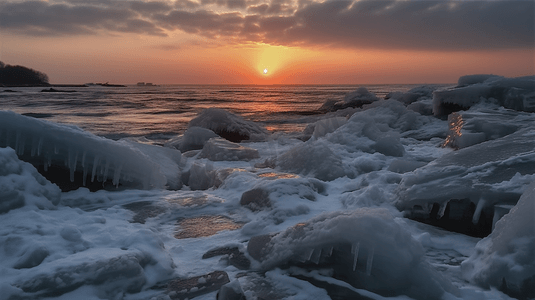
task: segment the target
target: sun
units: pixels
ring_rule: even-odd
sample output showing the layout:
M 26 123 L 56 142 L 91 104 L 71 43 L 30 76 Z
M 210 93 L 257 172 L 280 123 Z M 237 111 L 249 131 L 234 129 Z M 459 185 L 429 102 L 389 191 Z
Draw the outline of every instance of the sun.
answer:
M 264 74 L 267 74 L 268 73 L 268 69 L 266 67 L 263 71 Z

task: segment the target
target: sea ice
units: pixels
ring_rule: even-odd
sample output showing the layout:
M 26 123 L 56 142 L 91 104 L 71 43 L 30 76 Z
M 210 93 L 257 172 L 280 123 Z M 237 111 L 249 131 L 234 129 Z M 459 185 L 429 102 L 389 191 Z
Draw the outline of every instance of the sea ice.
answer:
M 56 177 L 57 168 L 66 170 L 66 176 L 58 178 L 58 183 L 72 181 L 76 178 L 80 180 L 80 187 L 95 180 L 105 183 L 109 178 L 116 186 L 120 184 L 140 188 L 162 188 L 168 185 L 176 189 L 181 185 L 177 180 L 180 175 L 179 165 L 181 153 L 167 148 L 140 144 L 129 141 L 115 141 L 96 136 L 75 126 L 58 124 L 20 115 L 7 111 L 0 111 L 0 147 L 11 146 L 22 160 L 30 162 L 43 171 L 44 176 Z M 55 167 L 54 172 L 46 172 L 51 167 Z
M 333 100 L 329 100 L 324 103 L 319 109 L 319 111 L 326 112 L 332 112 L 348 108 L 359 108 L 364 105 L 372 103 L 379 100 L 379 99 L 375 94 L 370 92 L 365 87 L 361 87 L 356 90 L 345 95 L 342 101 Z
M 255 141 L 264 140 L 269 135 L 266 129 L 253 122 L 245 120 L 240 116 L 231 113 L 225 110 L 216 108 L 210 108 L 204 110 L 195 118 L 190 121 L 189 126 L 190 127 L 196 126 L 205 128 L 211 130 L 220 136 L 232 142 L 240 142 L 243 140 L 248 140 Z
M 251 160 L 259 157 L 258 151 L 254 149 L 240 145 L 219 137 L 215 137 L 208 140 L 205 144 L 202 150 L 199 155 L 199 158 L 206 158 L 213 161 L 232 161 Z
M 171 147 L 179 150 L 182 152 L 186 152 L 192 150 L 199 150 L 203 148 L 206 142 L 210 139 L 219 136 L 209 129 L 195 126 L 191 126 L 185 131 L 183 135 L 177 137 L 169 140 L 165 144 L 166 147 Z
M 533 218 L 535 213 L 535 181 L 525 191 L 516 205 L 501 219 L 496 223 L 495 228 L 490 235 L 479 242 L 476 246 L 476 250 L 461 266 L 465 278 L 486 288 L 492 287 L 497 288 L 513 297 L 520 299 L 535 299 L 535 222 Z

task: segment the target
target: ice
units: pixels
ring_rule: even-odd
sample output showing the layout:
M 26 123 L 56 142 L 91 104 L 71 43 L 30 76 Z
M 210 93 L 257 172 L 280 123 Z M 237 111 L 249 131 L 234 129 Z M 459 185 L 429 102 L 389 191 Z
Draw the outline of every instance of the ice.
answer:
M 306 134 L 311 132 L 311 137 L 314 137 L 316 139 L 325 136 L 325 135 L 334 131 L 338 128 L 346 123 L 347 119 L 344 117 L 331 117 L 333 118 L 328 118 L 317 121 L 315 123 L 308 125 L 304 132 Z
M 232 142 L 240 142 L 243 140 L 249 140 L 253 141 L 264 140 L 269 135 L 266 129 L 253 122 L 245 120 L 239 116 L 222 109 L 214 108 L 204 109 L 196 118 L 190 120 L 189 127 L 202 127 L 211 130 L 220 136 Z
M 531 137 L 534 123 L 514 133 L 501 138 L 484 142 L 446 154 L 425 166 L 404 175 L 398 189 L 399 198 L 396 202 L 396 206 L 410 216 L 417 219 L 424 218 L 431 222 L 430 218 L 454 231 L 463 230 L 467 233 L 483 236 L 489 233 L 492 227 L 492 217 L 495 205 L 508 204 L 515 204 L 526 187 L 535 177 L 535 142 Z M 448 215 L 444 218 L 437 212 L 445 210 Z M 479 221 L 475 227 L 471 224 L 473 219 Z M 477 207 L 478 215 L 474 216 Z M 484 203 L 478 204 L 484 199 Z
M 433 99 L 433 111 L 435 115 L 440 116 L 447 115 L 453 111 L 457 111 L 463 109 L 467 109 L 476 104 L 485 101 L 491 102 L 515 110 L 530 112 L 535 112 L 535 76 L 530 76 L 511 78 L 489 75 L 473 75 L 460 78 L 457 87 L 435 91 Z
M 166 142 L 165 146 L 174 148 L 179 150 L 182 152 L 186 152 L 192 150 L 197 150 L 202 149 L 207 141 L 212 138 L 219 136 L 210 130 L 200 127 L 195 126 L 191 126 L 185 131 L 183 135 L 177 137 L 170 140 Z
M 0 111 L 0 146 L 10 146 L 15 149 L 21 159 L 32 163 L 38 168 L 44 168 L 44 175 L 55 179 L 59 184 L 71 182 L 74 178 L 75 171 L 81 173 L 80 185 L 87 182 L 86 176 L 90 176 L 90 181 L 106 182 L 109 178 L 116 186 L 120 184 L 140 188 L 162 188 L 167 185 L 173 188 L 177 188 L 181 185 L 177 180 L 180 176 L 179 164 L 181 156 L 180 152 L 166 148 L 136 143 L 129 141 L 115 141 L 95 136 L 74 126 L 56 124 L 46 121 L 23 116 L 7 111 Z M 60 174 L 64 170 L 68 171 L 64 179 Z
M 533 218 L 535 211 L 535 181 L 525 191 L 516 205 L 512 208 L 510 212 L 497 222 L 495 228 L 491 234 L 476 245 L 476 250 L 461 266 L 465 278 L 485 288 L 493 287 L 499 289 L 513 297 L 520 299 L 531 299 L 535 297 L 535 222 Z
M 260 261 L 262 270 L 269 270 L 285 264 L 293 264 L 304 253 L 309 253 L 307 260 L 317 260 L 319 265 L 334 269 L 335 278 L 340 278 L 357 288 L 361 288 L 384 295 L 408 295 L 417 299 L 438 299 L 445 291 L 456 294 L 456 289 L 429 266 L 423 258 L 424 250 L 394 219 L 387 210 L 367 208 L 348 212 L 337 212 L 322 214 L 304 223 L 300 223 L 276 235 L 250 240 L 248 247 L 249 255 Z M 335 247 L 330 256 L 327 251 L 318 260 L 313 255 L 318 249 Z M 360 266 L 361 257 L 364 265 Z
M 359 108 L 367 104 L 369 104 L 379 100 L 379 99 L 375 94 L 370 92 L 365 87 L 361 87 L 356 90 L 345 95 L 342 101 L 333 100 L 329 100 L 324 103 L 319 109 L 319 111 L 328 112 L 332 112 L 349 108 Z
M 31 164 L 19 160 L 14 150 L 10 148 L 0 148 L 0 214 L 9 212 L 10 210 L 22 207 L 45 209 L 54 209 L 60 200 L 60 190 L 56 185 L 52 184 L 41 175 L 37 171 Z
M 258 151 L 254 149 L 240 145 L 219 137 L 215 137 L 208 140 L 205 144 L 202 150 L 199 155 L 200 158 L 206 158 L 213 161 L 240 161 L 244 160 L 248 161 L 259 157 Z
M 437 89 L 437 87 L 432 85 L 424 85 L 422 86 L 418 86 L 413 88 L 406 92 L 394 92 L 388 93 L 385 97 L 385 99 L 393 99 L 401 102 L 407 105 L 425 99 L 431 99 L 433 91 Z

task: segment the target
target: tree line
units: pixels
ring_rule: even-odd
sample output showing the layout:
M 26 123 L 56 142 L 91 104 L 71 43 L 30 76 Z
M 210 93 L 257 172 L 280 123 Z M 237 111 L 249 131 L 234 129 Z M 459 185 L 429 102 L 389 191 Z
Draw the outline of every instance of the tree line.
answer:
M 23 66 L 15 65 L 16 66 L 5 64 L 0 61 L 0 85 L 9 86 L 44 86 L 49 85 L 49 80 L 48 76 L 44 73 Z

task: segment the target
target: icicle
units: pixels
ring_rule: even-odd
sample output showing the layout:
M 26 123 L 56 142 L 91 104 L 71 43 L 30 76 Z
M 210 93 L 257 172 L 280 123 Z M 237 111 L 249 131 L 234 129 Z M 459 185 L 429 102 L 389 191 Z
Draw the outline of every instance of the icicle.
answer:
M 76 169 L 78 154 L 78 152 L 75 153 L 75 155 L 73 155 L 73 152 L 70 148 L 68 151 L 68 166 L 70 173 L 70 181 L 73 182 L 74 182 L 74 174 Z
M 356 270 L 356 266 L 357 264 L 359 251 L 360 243 L 357 243 L 352 245 L 352 249 L 351 251 L 353 255 L 354 253 L 353 270 L 354 271 Z
M 85 162 L 87 151 L 84 150 L 82 157 L 81 166 L 85 168 Z
M 21 155 L 23 153 L 20 153 L 20 148 L 21 132 L 19 131 L 17 131 L 16 134 L 15 146 L 15 150 L 17 154 L 17 155 Z
M 58 150 L 57 145 L 54 145 L 54 154 L 58 154 L 59 152 L 59 148 Z
M 83 182 L 83 186 L 86 186 L 86 179 L 88 172 L 88 167 L 85 162 L 86 156 L 86 151 L 84 151 L 82 157 L 81 165 L 83 172 L 83 176 L 82 180 Z
M 105 166 L 103 174 L 103 183 L 106 182 L 106 181 L 108 177 L 109 168 L 110 164 L 109 160 L 107 160 Z
M 122 164 L 117 168 L 116 168 L 114 172 L 113 183 L 117 188 L 120 182 L 120 179 L 122 168 L 124 164 Z
M 330 248 L 329 246 L 325 252 L 327 256 L 328 257 L 332 256 L 333 251 L 334 247 L 332 245 Z
M 480 216 L 483 208 L 486 204 L 486 200 L 482 198 L 478 201 L 472 220 L 473 225 L 474 224 L 477 224 L 479 221 Z
M 97 169 L 97 168 L 99 161 L 99 157 L 95 156 L 93 163 L 91 178 L 91 182 L 94 182 L 95 177 Z
M 369 247 L 367 260 L 366 267 L 366 275 L 369 276 L 371 275 L 372 264 L 373 262 L 374 253 L 374 249 L 372 246 L 370 249 Z
M 43 142 L 43 137 L 40 137 L 39 142 L 37 148 L 37 155 L 40 156 L 41 154 L 43 144 L 44 140 Z
M 44 159 L 43 163 L 44 167 L 44 171 L 47 172 L 48 172 L 48 160 L 46 159 Z
M 447 206 L 449 202 L 450 201 L 445 201 L 440 205 L 439 212 L 438 210 L 437 215 L 439 219 L 443 217 Z
M 32 140 L 31 155 L 31 157 L 34 157 L 37 151 L 37 149 L 38 141 L 36 137 L 35 136 Z
M 320 248 L 316 248 L 318 249 L 314 249 L 313 254 L 310 260 L 315 264 L 319 264 L 319 262 L 321 257 L 322 249 Z

